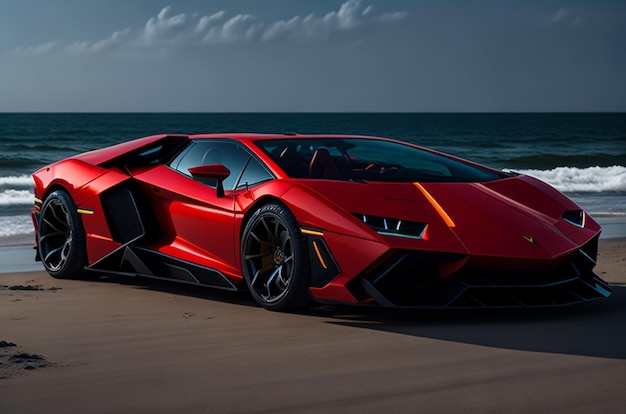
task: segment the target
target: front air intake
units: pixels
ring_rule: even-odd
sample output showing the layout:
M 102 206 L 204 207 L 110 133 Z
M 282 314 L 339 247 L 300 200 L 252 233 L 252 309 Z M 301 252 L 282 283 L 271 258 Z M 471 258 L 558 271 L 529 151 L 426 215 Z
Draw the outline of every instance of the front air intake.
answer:
M 422 238 L 427 227 L 426 223 L 413 222 L 394 218 L 389 218 L 377 216 L 355 213 L 353 213 L 354 216 L 382 235 L 420 239 Z
M 439 266 L 443 263 L 453 263 L 462 258 L 455 255 L 442 256 L 440 254 L 397 251 L 373 269 L 354 279 L 348 286 L 356 297 L 365 303 L 370 298 L 380 305 L 388 307 L 419 308 L 506 308 L 529 307 L 555 307 L 574 304 L 609 296 L 611 292 L 609 285 L 593 273 L 594 262 L 591 242 L 585 253 L 582 249 L 572 254 L 569 260 L 555 265 L 538 272 L 468 267 L 464 267 L 449 277 L 443 279 L 439 275 Z
M 562 218 L 565 221 L 578 227 L 584 228 L 585 224 L 585 213 L 581 210 L 570 210 L 563 213 Z

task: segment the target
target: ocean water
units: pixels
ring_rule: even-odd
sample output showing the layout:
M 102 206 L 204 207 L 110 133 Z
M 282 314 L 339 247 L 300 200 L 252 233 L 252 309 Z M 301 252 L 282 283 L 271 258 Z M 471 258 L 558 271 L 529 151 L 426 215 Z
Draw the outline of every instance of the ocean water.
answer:
M 284 132 L 374 135 L 393 138 L 432 148 L 500 169 L 509 169 L 535 176 L 562 191 L 592 215 L 599 218 L 626 217 L 626 113 L 459 114 L 319 113 L 112 113 L 0 113 L 0 237 L 33 233 L 29 214 L 33 201 L 31 173 L 42 166 L 75 154 L 154 134 L 169 133 L 191 134 L 217 132 Z

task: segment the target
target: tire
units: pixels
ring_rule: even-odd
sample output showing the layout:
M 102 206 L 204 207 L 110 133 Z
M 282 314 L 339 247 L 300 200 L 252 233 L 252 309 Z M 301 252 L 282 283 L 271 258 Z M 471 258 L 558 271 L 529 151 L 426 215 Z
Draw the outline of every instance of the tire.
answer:
M 45 268 L 52 277 L 60 279 L 80 279 L 87 278 L 87 272 L 85 268 L 87 261 L 85 238 L 85 233 L 82 221 L 77 212 L 76 206 L 69 194 L 62 190 L 55 190 L 47 196 L 41 208 L 37 235 L 39 255 Z
M 254 212 L 243 231 L 241 245 L 241 254 L 243 273 L 249 290 L 253 297 L 260 305 L 269 310 L 280 311 L 301 309 L 309 307 L 313 302 L 312 297 L 309 291 L 310 275 L 309 260 L 306 247 L 306 241 L 298 231 L 299 227 L 293 214 L 282 204 L 272 203 L 263 206 Z

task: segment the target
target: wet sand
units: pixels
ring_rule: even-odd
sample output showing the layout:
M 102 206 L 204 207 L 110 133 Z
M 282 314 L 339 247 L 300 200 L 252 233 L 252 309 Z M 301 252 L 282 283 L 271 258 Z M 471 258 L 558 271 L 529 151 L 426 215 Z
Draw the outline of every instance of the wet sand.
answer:
M 42 271 L 0 274 L 0 413 L 136 412 L 372 412 L 403 412 L 616 413 L 626 412 L 626 239 L 602 240 L 597 273 L 612 284 L 614 294 L 608 299 L 562 309 L 499 311 L 400 311 L 346 307 L 320 307 L 301 314 L 272 313 L 257 307 L 247 295 L 137 279 L 108 277 L 95 281 L 55 280 Z

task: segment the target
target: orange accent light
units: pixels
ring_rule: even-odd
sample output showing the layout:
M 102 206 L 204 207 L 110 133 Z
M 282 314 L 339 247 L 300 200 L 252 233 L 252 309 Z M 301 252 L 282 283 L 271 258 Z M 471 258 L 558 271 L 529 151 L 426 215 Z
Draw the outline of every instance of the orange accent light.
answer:
M 313 246 L 319 260 L 321 264 L 324 269 L 328 269 L 322 257 L 318 247 L 316 241 L 313 241 Z
M 302 234 L 314 236 L 319 236 L 319 237 L 323 236 L 323 232 L 312 230 L 301 228 L 300 230 Z
M 414 185 L 418 188 L 431 204 L 442 218 L 447 225 L 452 228 L 455 227 L 455 224 L 438 202 L 434 198 L 421 184 L 415 182 Z

